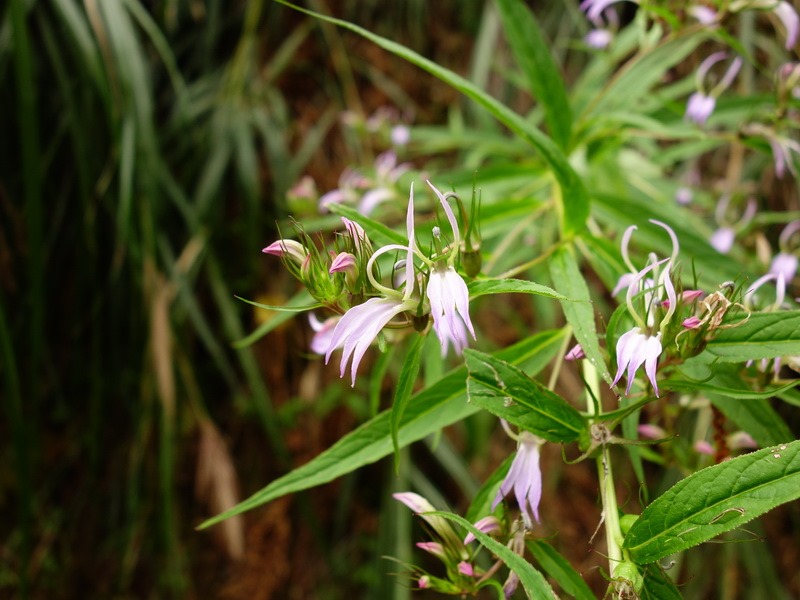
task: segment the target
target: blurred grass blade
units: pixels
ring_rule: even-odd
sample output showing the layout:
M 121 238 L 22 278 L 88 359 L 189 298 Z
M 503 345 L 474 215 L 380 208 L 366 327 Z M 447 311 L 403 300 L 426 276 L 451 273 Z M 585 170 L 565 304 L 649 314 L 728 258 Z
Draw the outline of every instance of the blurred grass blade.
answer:
M 519 65 L 527 79 L 528 84 L 534 98 L 544 109 L 545 119 L 553 139 L 562 149 L 566 149 L 570 143 L 572 121 L 571 110 L 563 80 L 553 59 L 550 48 L 531 10 L 520 0 L 498 0 L 497 4 L 509 44 Z
M 547 136 L 519 115 L 461 76 L 401 45 L 348 22 L 323 15 L 294 5 L 284 0 L 277 0 L 281 4 L 352 31 L 364 37 L 384 49 L 395 54 L 428 72 L 484 107 L 498 120 L 519 136 L 531 144 L 539 153 L 552 170 L 561 188 L 561 198 L 568 199 L 569 204 L 564 206 L 562 228 L 565 235 L 577 233 L 583 229 L 589 213 L 589 200 L 587 192 L 581 180 L 569 164 L 561 149 Z
M 418 334 L 413 339 L 411 346 L 407 352 L 396 386 L 394 398 L 391 409 L 390 424 L 390 429 L 394 453 L 395 472 L 399 474 L 400 458 L 400 449 L 398 437 L 398 431 L 404 412 L 413 392 L 414 385 L 416 382 L 420 367 L 422 351 L 428 336 Z

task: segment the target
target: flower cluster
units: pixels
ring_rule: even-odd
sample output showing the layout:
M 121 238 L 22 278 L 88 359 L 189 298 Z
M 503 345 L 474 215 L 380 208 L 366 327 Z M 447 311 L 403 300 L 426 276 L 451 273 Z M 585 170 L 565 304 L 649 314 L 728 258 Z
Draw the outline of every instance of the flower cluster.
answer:
M 264 248 L 265 253 L 280 256 L 294 275 L 304 283 L 314 297 L 323 304 L 343 314 L 320 323 L 315 316 L 311 322 L 315 332 L 311 349 L 324 355 L 327 363 L 335 351 L 341 349 L 340 374 L 343 378 L 349 363 L 352 382 L 354 386 L 359 365 L 370 345 L 387 328 L 425 330 L 429 319 L 440 342 L 443 357 L 452 348 L 458 355 L 466 348 L 470 337 L 475 340 L 476 335 L 469 313 L 469 293 L 466 283 L 455 267 L 463 249 L 459 224 L 448 200 L 456 196 L 451 193 L 443 193 L 427 181 L 446 217 L 452 236 L 450 243 L 446 243 L 440 227 L 433 226 L 433 250 L 429 253 L 423 252 L 417 240 L 415 225 L 415 207 L 413 183 L 410 191 L 406 215 L 406 242 L 402 244 L 389 244 L 375 250 L 364 229 L 357 222 L 342 217 L 346 232 L 339 237 L 341 247 L 327 255 L 319 250 L 306 234 L 301 234 L 302 241 L 281 239 Z M 379 274 L 379 260 L 390 252 L 400 256 L 392 268 L 391 284 L 386 285 Z

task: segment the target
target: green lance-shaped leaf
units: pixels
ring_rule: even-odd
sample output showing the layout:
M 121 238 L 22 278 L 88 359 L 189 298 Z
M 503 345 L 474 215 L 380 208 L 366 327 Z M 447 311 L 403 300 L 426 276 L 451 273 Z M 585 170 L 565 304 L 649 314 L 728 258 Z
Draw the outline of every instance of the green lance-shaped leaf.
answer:
M 507 39 L 517 61 L 527 79 L 530 91 L 543 108 L 546 121 L 553 139 L 564 149 L 568 146 L 571 134 L 572 116 L 563 80 L 553 59 L 549 45 L 546 41 L 532 12 L 521 0 L 498 0 L 497 4 Z
M 704 542 L 722 533 L 738 527 L 782 504 L 800 498 L 800 440 L 760 450 L 699 471 L 679 482 L 648 506 L 634 523 L 625 538 L 624 546 L 629 552 L 632 560 L 640 564 L 651 563 Z
M 391 433 L 391 411 L 386 410 L 374 417 L 341 439 L 330 448 L 307 463 L 279 478 L 234 507 L 202 523 L 200 530 L 242 513 L 285 495 L 324 484 L 366 465 L 374 463 L 393 452 Z M 398 431 L 398 444 L 403 447 L 477 412 L 480 408 L 467 402 L 465 396 L 467 370 L 462 367 L 452 371 L 434 384 L 414 395 L 401 416 Z M 499 352 L 498 356 L 513 362 L 535 361 L 540 370 L 552 357 L 563 341 L 564 330 L 552 330 L 537 334 Z
M 573 251 L 570 247 L 564 247 L 554 252 L 549 262 L 550 274 L 557 291 L 568 298 L 560 303 L 568 323 L 572 326 L 575 337 L 580 344 L 587 358 L 595 367 L 606 382 L 610 385 L 612 380 L 598 341 L 593 308 L 589 291 Z
M 499 558 L 512 570 L 519 576 L 520 582 L 528 597 L 533 599 L 558 597 L 543 575 L 526 560 L 490 536 L 480 531 L 465 519 L 455 514 L 444 512 L 435 512 L 430 514 L 442 517 L 460 525 L 475 536 L 479 543 Z
M 589 214 L 589 196 L 580 178 L 571 166 L 563 152 L 550 138 L 521 116 L 466 79 L 409 49 L 397 43 L 375 34 L 352 23 L 317 13 L 294 5 L 284 0 L 276 0 L 282 4 L 304 13 L 354 32 L 371 41 L 380 47 L 423 69 L 474 101 L 485 109 L 500 122 L 521 138 L 531 144 L 551 168 L 560 187 L 560 194 L 555 194 L 561 201 L 562 233 L 567 237 L 583 230 Z
M 561 300 L 566 298 L 551 288 L 530 281 L 515 279 L 479 279 L 468 284 L 470 298 L 491 294 L 510 293 L 517 293 L 539 295 Z
M 549 544 L 541 540 L 528 541 L 526 546 L 544 571 L 552 578 L 556 580 L 564 591 L 577 600 L 597 600 L 595 596 L 583 578 L 565 558 Z
M 800 311 L 778 311 L 772 312 L 752 313 L 748 319 L 740 325 L 719 331 L 714 339 L 708 343 L 707 351 L 725 362 L 743 362 L 750 360 L 800 355 Z M 745 314 L 740 312 L 730 316 L 725 322 L 732 323 L 744 320 Z
M 394 448 L 394 460 L 395 470 L 399 472 L 400 456 L 400 446 L 398 438 L 398 432 L 404 412 L 411 398 L 414 386 L 419 372 L 422 352 L 427 336 L 417 335 L 412 344 L 405 358 L 399 377 L 391 410 L 390 423 L 392 443 Z
M 466 350 L 464 354 L 469 373 L 468 388 L 468 396 L 470 402 L 515 425 L 550 441 L 559 442 L 567 442 L 577 440 L 586 426 L 580 413 L 562 398 L 529 377 L 518 368 L 502 360 L 474 350 Z

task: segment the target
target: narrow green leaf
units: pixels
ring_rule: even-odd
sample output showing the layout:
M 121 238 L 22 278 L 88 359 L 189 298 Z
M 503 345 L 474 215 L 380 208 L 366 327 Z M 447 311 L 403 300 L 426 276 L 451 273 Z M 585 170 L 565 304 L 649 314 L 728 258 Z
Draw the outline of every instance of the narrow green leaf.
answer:
M 482 279 L 469 282 L 468 287 L 470 298 L 474 298 L 484 295 L 506 293 L 518 293 L 540 295 L 558 299 L 566 299 L 565 297 L 549 287 L 529 281 L 516 279 Z
M 583 418 L 577 410 L 556 394 L 530 378 L 518 368 L 502 360 L 468 348 L 464 353 L 469 374 L 468 387 L 468 397 L 470 402 L 522 428 L 548 440 L 556 442 L 575 441 L 586 427 Z
M 392 442 L 394 450 L 394 461 L 395 471 L 399 473 L 400 455 L 400 447 L 398 437 L 398 430 L 407 405 L 411 398 L 413 390 L 419 371 L 422 351 L 428 336 L 416 335 L 405 358 L 398 380 L 390 417 L 390 427 Z
M 295 313 L 304 312 L 323 306 L 321 303 L 299 306 L 292 306 L 288 304 L 284 305 L 268 305 L 249 300 L 239 296 L 235 295 L 236 298 L 246 303 L 264 310 L 279 312 Z
M 560 302 L 568 323 L 572 326 L 575 337 L 580 344 L 587 358 L 595 367 L 606 382 L 611 385 L 612 380 L 599 344 L 595 322 L 594 311 L 589 290 L 584 279 L 572 249 L 568 247 L 562 247 L 553 254 L 549 262 L 550 274 L 557 291 L 570 299 Z
M 545 39 L 532 11 L 520 0 L 498 0 L 497 4 L 507 39 L 518 63 L 527 79 L 533 96 L 543 107 L 546 121 L 553 139 L 564 149 L 568 146 L 571 134 L 572 116 L 563 80 L 551 54 L 550 46 Z
M 501 559 L 505 564 L 519 576 L 520 582 L 529 598 L 533 599 L 548 598 L 557 598 L 556 594 L 543 575 L 526 560 L 498 541 L 474 527 L 470 522 L 459 516 L 451 513 L 439 511 L 427 514 L 439 516 L 458 524 L 474 535 L 477 540 L 494 555 Z
M 568 561 L 549 544 L 541 540 L 527 541 L 527 547 L 544 571 L 551 577 L 556 580 L 564 591 L 578 600 L 596 600 L 595 596 L 583 578 L 572 566 Z
M 561 197 L 569 200 L 569 206 L 563 206 L 563 232 L 568 235 L 576 233 L 584 229 L 589 212 L 589 200 L 587 192 L 580 178 L 569 164 L 564 154 L 554 142 L 529 122 L 466 79 L 405 47 L 351 23 L 301 8 L 284 0 L 276 0 L 291 8 L 352 31 L 371 41 L 380 47 L 400 57 L 430 73 L 485 108 L 499 121 L 535 148 L 551 168 L 561 188 Z
M 245 337 L 232 343 L 232 347 L 239 349 L 245 348 L 257 341 L 283 323 L 294 317 L 294 308 L 302 312 L 316 307 L 307 303 L 313 300 L 307 290 L 303 289 L 290 299 L 286 304 L 279 308 L 252 302 L 238 297 L 239 299 L 263 309 L 278 311 L 278 314 L 272 316 L 269 320 L 262 324 L 254 331 Z
M 647 564 L 702 543 L 724 532 L 737 528 L 781 504 L 800 498 L 800 440 L 753 452 L 701 470 L 680 481 L 647 507 L 633 525 L 625 538 L 624 546 L 634 561 L 640 564 Z
M 281 477 L 236 506 L 202 523 L 199 528 L 205 528 L 287 494 L 321 485 L 366 465 L 373 463 L 394 452 L 390 430 L 390 411 L 384 411 L 341 439 L 330 448 L 304 465 Z M 452 371 L 434 385 L 415 394 L 404 411 L 398 431 L 398 444 L 405 446 L 477 412 L 478 407 L 466 401 L 465 394 L 467 371 L 462 367 Z M 563 342 L 564 330 L 552 330 L 537 334 L 497 353 L 502 359 L 517 363 L 536 360 L 536 370 L 543 368 Z
M 677 36 L 667 40 L 657 46 L 643 51 L 619 70 L 592 105 L 589 114 L 594 116 L 607 114 L 614 111 L 623 111 L 630 108 L 656 85 L 673 66 L 680 62 L 700 44 L 709 35 L 704 31 L 686 36 Z
M 683 596 L 675 585 L 665 574 L 658 565 L 650 565 L 644 575 L 644 586 L 640 594 L 641 600 L 682 600 Z
M 747 321 L 738 326 L 719 331 L 716 337 L 708 343 L 707 350 L 722 361 L 731 362 L 744 362 L 750 360 L 800 355 L 800 311 L 771 312 L 753 313 Z M 730 318 L 731 322 L 741 321 L 745 315 L 739 313 Z

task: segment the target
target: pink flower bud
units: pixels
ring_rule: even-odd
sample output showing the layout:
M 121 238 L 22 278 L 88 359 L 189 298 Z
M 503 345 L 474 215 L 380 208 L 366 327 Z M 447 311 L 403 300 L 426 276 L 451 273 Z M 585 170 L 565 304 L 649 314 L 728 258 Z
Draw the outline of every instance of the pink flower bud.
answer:
M 694 316 L 685 319 L 682 323 L 683 327 L 687 329 L 692 329 L 697 327 L 703 322 L 698 317 Z

